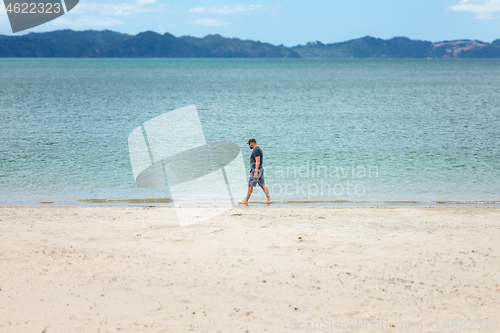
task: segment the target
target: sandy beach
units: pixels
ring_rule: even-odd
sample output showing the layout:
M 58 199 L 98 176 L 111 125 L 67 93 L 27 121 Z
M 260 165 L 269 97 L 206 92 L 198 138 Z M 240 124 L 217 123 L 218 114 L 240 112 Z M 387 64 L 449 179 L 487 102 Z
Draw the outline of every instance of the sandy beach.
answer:
M 175 209 L 170 207 L 0 207 L 0 332 L 238 332 L 341 331 L 500 332 L 500 207 L 314 207 L 269 207 L 253 205 L 231 209 L 208 221 L 182 228 L 178 224 Z M 200 214 L 206 214 L 212 208 L 197 208 Z

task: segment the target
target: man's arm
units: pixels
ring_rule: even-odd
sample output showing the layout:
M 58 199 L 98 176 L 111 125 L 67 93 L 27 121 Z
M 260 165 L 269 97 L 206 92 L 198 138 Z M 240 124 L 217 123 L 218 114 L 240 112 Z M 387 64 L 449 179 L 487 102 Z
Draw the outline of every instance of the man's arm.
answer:
M 261 160 L 260 156 L 256 156 L 255 159 L 256 163 L 255 164 L 255 168 L 254 177 L 258 178 L 258 171 L 260 164 L 260 158 Z

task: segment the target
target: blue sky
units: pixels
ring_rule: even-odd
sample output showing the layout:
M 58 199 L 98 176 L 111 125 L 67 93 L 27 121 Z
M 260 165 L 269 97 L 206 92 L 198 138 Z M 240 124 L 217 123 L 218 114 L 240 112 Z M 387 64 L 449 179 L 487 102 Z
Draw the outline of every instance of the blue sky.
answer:
M 414 39 L 436 41 L 459 39 L 474 39 L 490 42 L 500 37 L 500 0 L 315 0 L 302 1 L 292 0 L 247 1 L 239 0 L 177 1 L 145 0 L 80 0 L 78 6 L 65 15 L 53 21 L 26 31 L 31 32 L 50 31 L 60 29 L 87 30 L 110 30 L 133 34 L 148 30 L 171 33 L 177 36 L 188 35 L 202 37 L 208 34 L 219 34 L 226 37 L 235 37 L 291 46 L 317 40 L 326 43 L 340 42 L 368 35 L 385 39 L 397 36 L 404 36 Z M 12 34 L 5 9 L 0 10 L 0 34 Z

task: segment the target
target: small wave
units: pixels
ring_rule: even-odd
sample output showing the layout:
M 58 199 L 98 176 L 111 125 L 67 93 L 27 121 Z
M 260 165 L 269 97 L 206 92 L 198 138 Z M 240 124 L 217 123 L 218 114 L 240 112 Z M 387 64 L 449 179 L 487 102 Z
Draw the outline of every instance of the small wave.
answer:
M 170 203 L 174 201 L 170 198 L 147 198 L 145 199 L 83 199 L 77 200 L 81 202 L 92 203 Z

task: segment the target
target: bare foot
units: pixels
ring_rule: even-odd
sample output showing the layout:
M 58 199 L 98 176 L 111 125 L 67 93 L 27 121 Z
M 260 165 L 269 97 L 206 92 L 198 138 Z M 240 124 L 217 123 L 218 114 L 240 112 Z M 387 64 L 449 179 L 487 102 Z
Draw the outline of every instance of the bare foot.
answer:
M 242 204 L 246 204 L 244 205 L 248 204 L 248 201 L 240 201 L 237 203 Z
M 273 202 L 271 200 L 267 200 L 266 203 L 267 204 L 269 204 Z

